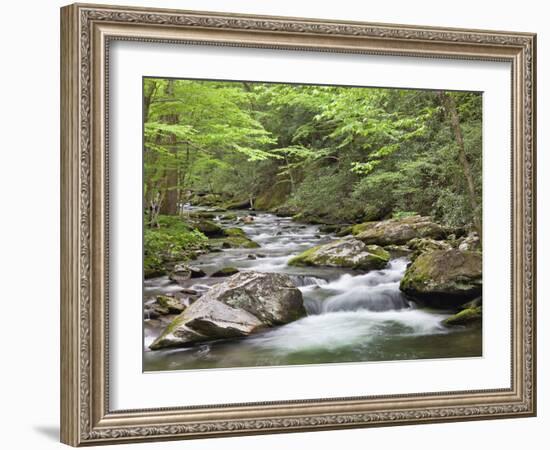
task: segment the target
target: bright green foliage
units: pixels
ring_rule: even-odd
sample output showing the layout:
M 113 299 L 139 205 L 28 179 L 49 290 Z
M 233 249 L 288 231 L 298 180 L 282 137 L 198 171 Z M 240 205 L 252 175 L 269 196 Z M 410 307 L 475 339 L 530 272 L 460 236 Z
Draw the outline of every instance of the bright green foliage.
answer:
M 296 85 L 238 82 L 144 79 L 145 112 L 145 192 L 147 203 L 174 201 L 169 192 L 177 192 L 177 201 L 196 203 L 207 197 L 195 197 L 194 192 L 210 193 L 218 204 L 259 200 L 259 204 L 288 211 L 306 219 L 328 222 L 361 222 L 415 214 L 432 215 L 437 221 L 451 225 L 470 225 L 479 211 L 472 211 L 463 165 L 459 159 L 457 142 L 438 92 L 417 90 Z M 482 96 L 477 93 L 449 93 L 457 107 L 466 155 L 474 181 L 477 204 L 481 205 Z

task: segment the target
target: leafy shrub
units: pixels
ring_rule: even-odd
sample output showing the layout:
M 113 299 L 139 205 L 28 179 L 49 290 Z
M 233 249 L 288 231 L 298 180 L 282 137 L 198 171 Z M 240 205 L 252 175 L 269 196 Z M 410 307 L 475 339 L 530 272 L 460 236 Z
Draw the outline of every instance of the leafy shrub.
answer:
M 179 217 L 175 216 L 161 216 L 158 217 L 159 228 L 146 228 L 144 232 L 144 270 L 146 275 L 160 273 L 164 271 L 164 264 L 169 261 L 184 260 L 190 259 L 193 255 L 194 251 L 205 247 L 207 239 L 200 231 L 192 228 Z

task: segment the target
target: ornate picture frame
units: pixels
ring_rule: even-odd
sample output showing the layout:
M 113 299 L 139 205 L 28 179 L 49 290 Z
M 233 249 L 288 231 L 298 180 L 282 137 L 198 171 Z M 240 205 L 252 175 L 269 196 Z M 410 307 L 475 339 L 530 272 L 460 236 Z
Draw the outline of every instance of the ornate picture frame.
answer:
M 75 4 L 61 9 L 61 366 L 61 441 L 74 446 L 160 440 L 303 431 L 515 417 L 530 417 L 536 415 L 536 213 L 535 209 L 536 147 L 535 89 L 536 85 L 536 35 L 528 33 L 439 28 L 217 13 Z M 511 64 L 512 194 L 512 237 L 511 386 L 506 389 L 401 394 L 397 395 L 320 399 L 228 404 L 120 411 L 111 409 L 109 399 L 109 305 L 108 301 L 109 153 L 108 69 L 110 44 L 117 40 L 165 43 L 198 43 L 207 45 L 456 59 L 471 61 L 503 61 Z

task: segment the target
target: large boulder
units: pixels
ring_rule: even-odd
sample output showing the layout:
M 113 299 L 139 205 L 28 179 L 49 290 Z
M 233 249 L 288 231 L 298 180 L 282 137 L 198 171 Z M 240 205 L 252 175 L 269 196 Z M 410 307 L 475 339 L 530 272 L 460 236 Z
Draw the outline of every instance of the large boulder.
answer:
M 390 258 L 390 254 L 381 247 L 374 245 L 367 245 L 357 239 L 351 238 L 345 238 L 322 245 L 311 248 L 289 260 L 288 264 L 296 266 L 318 266 L 339 267 L 363 270 L 367 270 L 380 269 L 386 266 Z
M 425 217 L 416 215 L 403 218 L 376 222 L 367 222 L 353 226 L 352 231 L 356 238 L 367 244 L 372 244 L 384 246 L 393 244 L 397 245 L 406 243 L 412 239 L 417 238 L 443 239 L 452 231 L 443 226 L 432 221 L 430 217 Z
M 149 347 L 154 350 L 170 347 L 188 346 L 197 342 L 245 336 L 266 328 L 291 322 L 306 315 L 301 293 L 287 275 L 274 273 L 240 272 L 223 283 L 215 285 L 177 317 Z
M 265 327 L 261 321 L 253 315 L 241 309 L 233 308 L 219 301 L 204 301 L 198 300 L 183 313 L 174 319 L 165 329 L 162 333 L 150 346 L 151 350 L 174 347 L 184 347 L 199 342 L 217 339 L 238 337 L 248 335 Z
M 457 249 L 437 250 L 420 254 L 407 269 L 400 283 L 400 289 L 408 296 L 430 306 L 442 308 L 455 307 L 480 295 L 482 290 L 482 255 L 478 252 L 461 251 Z

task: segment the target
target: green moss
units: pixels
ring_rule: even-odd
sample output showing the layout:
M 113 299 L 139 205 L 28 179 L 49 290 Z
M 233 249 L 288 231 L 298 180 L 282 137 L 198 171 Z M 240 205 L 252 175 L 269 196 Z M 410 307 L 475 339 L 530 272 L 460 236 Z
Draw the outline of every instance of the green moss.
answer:
M 407 270 L 402 280 L 400 285 L 403 290 L 411 289 L 416 290 L 422 290 L 426 284 L 435 284 L 446 291 L 461 291 L 467 288 L 469 284 L 472 287 L 481 283 L 481 258 L 479 253 L 471 252 L 461 252 L 455 249 L 450 250 L 436 250 L 429 252 L 423 253 L 415 259 L 411 266 Z
M 353 226 L 344 226 L 346 227 L 342 227 L 336 234 L 336 236 L 341 237 L 352 234 L 352 232 Z
M 317 246 L 309 249 L 294 257 L 289 260 L 287 264 L 293 266 L 308 266 L 315 265 L 313 262 L 313 257 L 317 250 L 322 246 Z
M 232 267 L 225 267 L 215 272 L 210 276 L 214 277 L 224 277 L 233 275 L 239 272 L 238 268 Z
M 400 289 L 405 290 L 413 286 L 417 287 L 425 284 L 429 281 L 430 277 L 428 273 L 416 270 L 416 266 L 414 269 L 406 271 L 400 283 Z
M 161 334 L 149 347 L 152 350 L 156 350 L 161 349 L 165 347 L 164 342 L 165 338 L 177 330 L 181 324 L 185 323 L 188 320 L 185 316 L 185 311 L 182 313 L 169 323 Z
M 352 226 L 351 228 L 351 232 L 353 235 L 357 235 L 368 229 L 372 226 L 372 222 L 366 222 L 358 224 Z
M 478 297 L 462 305 L 461 304 L 461 309 L 466 309 L 478 307 L 481 307 L 482 303 L 482 297 Z
M 246 209 L 250 208 L 250 200 L 248 199 L 242 199 L 240 200 L 233 200 L 228 202 L 223 205 L 222 206 L 223 209 L 228 210 Z
M 156 296 L 156 302 L 159 306 L 167 311 L 167 313 L 175 314 L 179 314 L 185 309 L 183 305 L 175 298 L 162 295 Z
M 261 246 L 252 240 L 246 237 L 240 236 L 232 236 L 234 237 L 215 238 L 209 240 L 209 246 L 212 248 L 258 248 Z
M 390 258 L 390 253 L 383 248 L 379 246 L 375 245 L 368 245 L 367 248 L 369 253 L 385 261 L 386 262 L 388 262 Z
M 476 307 L 470 308 L 465 309 L 450 317 L 443 322 L 447 325 L 463 325 L 480 322 L 482 318 L 482 309 L 480 305 Z
M 193 227 L 205 235 L 209 237 L 219 237 L 224 235 L 224 230 L 218 225 L 214 222 L 209 220 L 202 219 L 200 220 L 194 221 L 191 223 Z
M 418 256 L 410 267 L 406 270 L 405 274 L 400 283 L 400 288 L 403 290 L 410 288 L 418 289 L 425 285 L 434 278 L 434 262 L 429 252 Z
M 227 228 L 224 230 L 224 234 L 229 237 L 246 237 L 246 234 L 241 228 L 235 227 L 231 228 Z
M 287 264 L 293 266 L 329 266 L 342 267 L 363 270 L 371 270 L 385 267 L 390 258 L 390 254 L 382 248 L 374 245 L 367 247 L 369 255 L 354 263 L 351 258 L 344 256 L 332 256 L 328 254 L 319 254 L 318 250 L 324 246 L 313 247 L 290 259 Z

